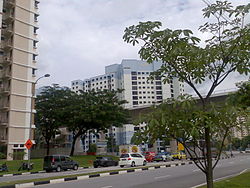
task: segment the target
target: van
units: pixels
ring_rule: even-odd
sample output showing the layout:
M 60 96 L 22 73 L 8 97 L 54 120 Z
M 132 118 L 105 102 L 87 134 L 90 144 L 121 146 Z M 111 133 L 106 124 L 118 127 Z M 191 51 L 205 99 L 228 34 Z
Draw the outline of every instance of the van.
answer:
M 79 165 L 78 162 L 72 160 L 69 156 L 65 155 L 48 155 L 50 156 L 45 156 L 44 159 L 43 169 L 47 172 L 49 172 L 55 170 L 58 172 L 62 171 L 60 170 L 65 170 L 70 169 L 77 170 Z

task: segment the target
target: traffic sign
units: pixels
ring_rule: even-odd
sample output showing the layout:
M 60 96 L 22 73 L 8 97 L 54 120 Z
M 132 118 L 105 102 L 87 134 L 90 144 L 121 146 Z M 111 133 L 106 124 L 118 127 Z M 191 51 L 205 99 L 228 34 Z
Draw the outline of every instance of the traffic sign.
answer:
M 26 148 L 29 150 L 33 145 L 32 141 L 29 139 L 28 139 L 25 144 Z

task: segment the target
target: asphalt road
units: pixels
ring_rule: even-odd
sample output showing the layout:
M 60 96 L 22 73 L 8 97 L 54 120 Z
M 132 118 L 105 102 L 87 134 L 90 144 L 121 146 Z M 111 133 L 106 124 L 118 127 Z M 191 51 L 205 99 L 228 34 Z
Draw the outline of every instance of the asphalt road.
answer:
M 194 164 L 167 168 L 162 168 L 154 170 L 130 173 L 125 174 L 102 177 L 67 182 L 55 184 L 51 184 L 35 187 L 58 188 L 66 188 L 70 187 L 79 188 L 85 187 L 83 188 L 146 188 L 159 187 L 182 188 L 189 188 L 200 184 L 205 183 L 205 176 Z M 229 159 L 221 160 L 218 164 L 214 172 L 214 179 L 225 177 L 239 173 L 246 169 L 250 169 L 250 154 L 245 154 Z
M 119 170 L 123 169 L 118 166 L 114 166 L 115 167 L 92 168 L 86 169 L 80 169 L 76 171 L 72 170 L 65 171 L 59 172 L 41 173 L 35 174 L 31 174 L 15 176 L 0 177 L 0 182 L 8 182 L 20 180 L 26 180 L 43 178 L 52 177 L 69 175 L 86 173 L 97 172 L 112 170 Z M 180 163 L 184 161 L 180 161 L 176 160 L 176 161 L 165 162 L 160 162 L 148 163 L 147 166 L 152 165 L 170 164 L 173 163 Z

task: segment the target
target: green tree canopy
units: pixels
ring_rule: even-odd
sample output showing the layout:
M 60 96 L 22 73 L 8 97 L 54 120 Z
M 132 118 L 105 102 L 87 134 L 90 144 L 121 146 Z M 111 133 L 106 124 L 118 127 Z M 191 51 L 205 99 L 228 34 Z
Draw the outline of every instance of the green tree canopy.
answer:
M 233 72 L 237 72 L 240 74 L 249 74 L 250 70 L 250 24 L 245 22 L 245 17 L 249 14 L 250 4 L 233 7 L 232 4 L 226 1 L 217 1 L 208 5 L 203 11 L 204 18 L 209 20 L 204 25 L 200 26 L 199 31 L 204 33 L 209 36 L 207 40 L 203 41 L 194 35 L 192 31 L 188 29 L 180 30 L 172 30 L 168 28 L 160 30 L 162 23 L 155 21 L 141 22 L 137 25 L 133 25 L 126 28 L 123 38 L 125 42 L 135 45 L 142 42 L 139 52 L 140 58 L 150 63 L 154 61 L 162 61 L 162 67 L 151 76 L 160 76 L 164 82 L 170 82 L 172 78 L 177 77 L 180 81 L 184 82 L 191 87 L 200 99 L 202 104 L 202 110 L 198 114 L 202 117 L 198 118 L 203 121 L 198 132 L 194 129 L 198 134 L 203 133 L 206 144 L 206 167 L 205 171 L 208 188 L 213 188 L 213 170 L 211 144 L 214 129 L 207 120 L 209 115 L 208 111 L 210 107 L 210 98 L 215 89 Z M 208 92 L 204 96 L 199 89 L 198 85 L 209 82 Z M 182 123 L 174 125 L 174 129 L 179 129 Z M 186 129 L 181 129 L 186 133 Z M 187 116 L 186 122 L 189 117 Z
M 126 122 L 127 122 L 127 112 L 122 105 L 127 101 L 119 100 L 117 95 L 122 91 L 113 91 L 105 90 L 103 91 L 95 91 L 83 92 L 76 96 L 71 99 L 71 105 L 68 106 L 65 111 L 64 119 L 67 125 L 69 130 L 73 132 L 73 138 L 72 147 L 70 155 L 74 155 L 74 148 L 77 137 L 78 138 L 85 135 L 88 132 L 92 130 L 96 132 L 103 131 L 107 129 L 111 126 L 119 126 Z
M 37 140 L 40 140 L 41 137 L 45 142 L 47 146 L 47 156 L 49 153 L 50 145 L 51 141 L 59 131 L 59 127 L 65 125 L 64 123 L 63 113 L 62 109 L 66 108 L 67 104 L 67 103 L 61 101 L 64 101 L 72 95 L 75 95 L 69 89 L 69 88 L 62 87 L 55 85 L 53 86 L 46 86 L 43 90 L 37 97 L 35 102 L 36 106 L 36 110 L 37 112 L 35 116 L 35 121 L 37 128 Z

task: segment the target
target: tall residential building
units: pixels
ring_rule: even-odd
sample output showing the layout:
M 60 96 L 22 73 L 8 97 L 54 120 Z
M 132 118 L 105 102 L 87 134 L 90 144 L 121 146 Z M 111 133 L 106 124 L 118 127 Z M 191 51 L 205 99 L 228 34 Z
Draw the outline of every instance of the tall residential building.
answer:
M 179 82 L 177 78 L 172 79 L 171 83 L 164 83 L 161 78 L 155 78 L 155 80 L 149 80 L 150 73 L 154 72 L 160 68 L 162 64 L 160 62 L 156 62 L 149 64 L 143 61 L 137 60 L 122 60 L 121 64 L 116 64 L 110 65 L 105 67 L 105 74 L 96 76 L 83 80 L 75 80 L 71 82 L 71 90 L 77 93 L 81 91 L 85 91 L 96 90 L 94 91 L 102 90 L 123 89 L 123 92 L 119 96 L 120 100 L 125 100 L 128 102 L 125 106 L 125 108 L 130 109 L 139 107 L 144 106 L 148 106 L 157 103 L 161 103 L 164 99 L 171 98 L 175 98 L 184 93 L 184 83 Z M 109 128 L 108 132 L 104 136 L 109 137 L 111 133 L 115 140 L 117 145 L 131 144 L 131 139 L 135 132 L 139 129 L 143 129 L 143 126 L 137 126 L 130 124 L 126 124 L 121 127 L 117 128 L 112 126 L 112 133 Z M 91 137 L 87 136 L 83 141 L 83 150 L 86 151 L 88 150 L 89 141 L 98 145 L 98 138 L 94 135 L 89 136 Z M 160 141 L 155 143 L 158 144 L 155 148 L 159 151 L 161 150 Z M 148 149 L 146 144 L 141 146 L 145 149 Z
M 71 90 L 77 93 L 81 90 L 85 91 L 94 90 L 124 89 L 124 91 L 120 94 L 119 98 L 128 102 L 125 106 L 125 108 L 131 108 L 148 105 L 151 105 L 155 103 L 161 103 L 164 99 L 171 98 L 175 98 L 184 93 L 184 83 L 179 82 L 177 78 L 172 79 L 170 84 L 163 82 L 161 78 L 155 78 L 155 80 L 149 80 L 149 74 L 157 70 L 162 66 L 161 62 L 156 62 L 149 64 L 146 62 L 138 60 L 122 60 L 121 64 L 115 64 L 105 67 L 105 74 L 96 76 L 88 79 L 82 80 L 75 80 L 71 82 Z
M 34 122 L 30 123 L 31 118 L 31 114 L 35 112 L 31 106 L 32 94 L 32 90 L 34 89 L 36 65 L 37 49 L 37 41 L 38 43 L 37 34 L 38 26 L 37 19 L 39 15 L 38 8 L 39 0 L 0 0 L 0 24 L 1 28 L 0 65 L 0 143 L 2 147 L 6 145 L 7 151 L 7 159 L 13 159 L 17 155 L 27 151 L 24 145 L 29 137 L 30 124 L 32 124 L 32 134 L 35 127 Z M 24 158 L 28 158 L 26 154 Z

